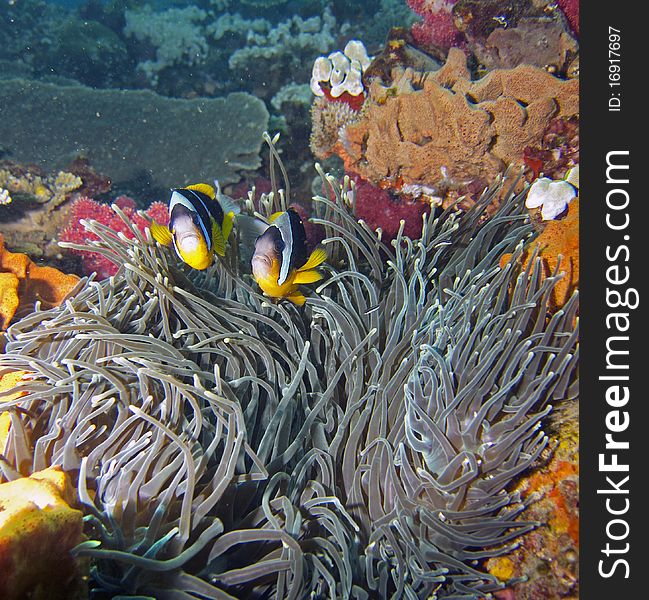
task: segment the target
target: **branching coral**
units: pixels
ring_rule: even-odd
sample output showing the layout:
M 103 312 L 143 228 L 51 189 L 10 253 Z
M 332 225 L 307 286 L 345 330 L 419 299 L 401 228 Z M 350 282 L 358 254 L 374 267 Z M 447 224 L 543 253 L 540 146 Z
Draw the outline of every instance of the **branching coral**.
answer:
M 514 538 L 534 525 L 514 519 L 525 506 L 507 487 L 523 470 L 533 465 L 548 441 L 540 426 L 552 403 L 571 400 L 574 391 L 577 334 L 572 327 L 578 296 L 551 318 L 546 305 L 557 277 L 541 280 L 538 261 L 519 273 L 512 263 L 499 269 L 498 258 L 508 250 L 519 258 L 523 241 L 532 234 L 521 196 L 510 194 L 494 218 L 481 225 L 480 215 L 500 187 L 496 183 L 473 209 L 461 215 L 447 212 L 436 221 L 425 220 L 420 241 L 399 236 L 389 247 L 353 215 L 354 189 L 322 174 L 330 198 L 315 197 L 331 261 L 330 275 L 308 300 L 304 312 L 284 304 L 270 304 L 248 285 L 248 276 L 233 276 L 234 260 L 188 277 L 169 254 L 132 226 L 133 240 L 95 222 L 86 225 L 99 239 L 92 247 L 120 267 L 115 276 L 100 283 L 88 279 L 83 290 L 59 309 L 28 317 L 10 328 L 3 368 L 34 370 L 31 380 L 19 385 L 26 395 L 0 404 L 0 410 L 13 412 L 2 472 L 9 480 L 55 463 L 74 476 L 94 541 L 79 546 L 76 553 L 94 557 L 93 584 L 109 593 L 171 598 L 180 593 L 212 598 L 258 597 L 295 598 L 443 597 L 476 598 L 502 586 L 495 577 L 477 570 L 475 560 L 506 552 Z M 283 195 L 262 196 L 259 209 L 264 215 L 285 207 Z
M 139 41 L 148 43 L 155 49 L 156 59 L 141 62 L 138 67 L 152 84 L 156 85 L 160 71 L 176 64 L 192 65 L 202 63 L 208 52 L 208 45 L 202 23 L 208 14 L 194 5 L 183 8 L 171 8 L 155 14 L 149 5 L 137 10 L 126 10 L 124 33 L 127 37 L 133 37 Z
M 64 171 L 43 175 L 18 168 L 14 165 L 4 165 L 0 170 L 0 188 L 4 189 L 11 194 L 10 200 L 15 199 L 30 203 L 47 205 L 46 209 L 50 212 L 66 200 L 72 192 L 79 189 L 83 183 L 81 178 L 72 173 Z
M 344 33 L 344 27 L 336 28 L 336 19 L 328 8 L 321 16 L 315 16 L 305 19 L 297 15 L 275 25 L 267 21 L 252 20 L 255 30 L 248 26 L 249 21 L 243 20 L 243 26 L 247 32 L 244 45 L 232 53 L 228 60 L 229 69 L 236 79 L 254 81 L 259 96 L 278 90 L 280 86 L 292 81 L 298 83 L 308 80 L 311 63 L 318 55 L 329 52 L 335 44 L 336 35 Z

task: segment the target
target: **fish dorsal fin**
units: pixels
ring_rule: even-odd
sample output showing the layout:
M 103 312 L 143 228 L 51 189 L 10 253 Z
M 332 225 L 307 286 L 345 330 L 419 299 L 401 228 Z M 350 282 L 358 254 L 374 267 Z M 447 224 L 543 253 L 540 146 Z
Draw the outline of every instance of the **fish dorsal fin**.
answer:
M 270 215 L 269 219 L 268 219 L 271 224 L 275 222 L 283 213 L 284 215 L 284 211 L 279 211 Z
M 173 236 L 169 228 L 163 225 L 159 224 L 154 220 L 151 224 L 149 228 L 152 235 L 155 240 L 159 243 L 166 246 L 171 245 L 173 238 Z
M 212 199 L 216 199 L 215 189 L 209 184 L 199 183 L 200 184 L 195 184 L 187 186 L 186 185 L 186 189 L 197 191 L 202 193 L 208 196 Z
M 326 251 L 323 247 L 319 246 L 312 252 L 305 264 L 297 269 L 298 273 L 299 272 L 307 271 L 315 268 L 321 264 L 327 259 L 327 255 Z
M 226 245 L 222 230 L 218 224 L 213 220 L 212 227 L 212 250 L 220 256 L 225 256 L 225 249 Z
M 231 212 L 237 215 L 241 212 L 241 207 L 230 197 L 222 193 L 221 190 L 220 185 L 217 179 L 214 180 L 214 185 L 216 192 L 216 198 L 221 206 L 225 216 L 227 213 Z
M 258 218 L 243 213 L 236 215 L 236 222 L 240 237 L 246 238 L 253 243 L 260 236 L 268 229 L 268 223 L 265 222 Z

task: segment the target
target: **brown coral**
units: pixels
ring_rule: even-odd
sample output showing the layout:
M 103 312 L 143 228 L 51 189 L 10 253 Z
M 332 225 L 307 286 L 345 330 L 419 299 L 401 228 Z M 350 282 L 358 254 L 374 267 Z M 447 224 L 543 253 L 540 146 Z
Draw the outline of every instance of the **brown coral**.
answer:
M 562 81 L 542 69 L 524 65 L 511 69 L 495 70 L 476 82 L 470 80 L 464 55 L 459 49 L 451 49 L 446 64 L 438 71 L 421 75 L 407 68 L 388 89 L 376 80 L 370 87 L 369 98 L 359 121 L 344 128 L 344 134 L 340 137 L 346 169 L 355 172 L 374 184 L 396 182 L 434 187 L 450 183 L 465 184 L 480 179 L 490 180 L 508 164 L 523 164 L 525 146 L 538 145 L 550 119 L 578 114 L 578 80 Z
M 56 236 L 65 221 L 68 201 L 85 188 L 79 175 L 68 171 L 56 171 L 49 174 L 34 166 L 26 166 L 4 160 L 0 165 L 0 185 L 10 196 L 11 202 L 0 208 L 0 225 L 5 239 L 12 248 L 35 257 L 47 257 L 50 261 L 61 259 L 60 250 L 56 243 Z
M 0 170 L 0 186 L 8 191 L 13 199 L 19 199 L 28 203 L 47 204 L 51 210 L 66 200 L 72 192 L 81 187 L 83 182 L 80 177 L 70 172 L 62 171 L 45 175 L 36 169 L 26 170 L 13 163 L 6 163 Z
M 61 303 L 68 293 L 72 290 L 79 280 L 79 276 L 65 274 L 53 267 L 36 265 L 24 254 L 10 252 L 5 248 L 3 235 L 0 233 L 0 330 L 4 330 L 21 306 L 29 310 L 36 301 L 40 301 L 43 308 L 50 308 Z
M 310 137 L 310 149 L 319 160 L 325 160 L 334 152 L 334 148 L 338 142 L 340 129 L 345 126 L 356 121 L 359 113 L 351 108 L 348 103 L 335 101 L 323 97 L 314 99 L 311 110 L 312 131 Z

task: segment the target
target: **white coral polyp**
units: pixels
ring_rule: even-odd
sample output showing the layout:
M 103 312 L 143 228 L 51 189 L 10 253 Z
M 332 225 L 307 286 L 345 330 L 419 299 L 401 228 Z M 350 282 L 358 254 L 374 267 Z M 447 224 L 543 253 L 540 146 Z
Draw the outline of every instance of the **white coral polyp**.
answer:
M 345 47 L 344 53 L 352 62 L 357 61 L 360 65 L 361 71 L 365 71 L 371 62 L 366 50 L 362 42 L 357 40 L 350 40 Z
M 575 187 L 570 183 L 564 180 L 554 181 L 548 178 L 543 177 L 536 180 L 530 187 L 525 203 L 527 208 L 536 208 L 541 207 L 541 215 L 543 220 L 551 220 L 556 218 L 566 210 L 570 202 L 576 197 L 577 193 Z
M 369 65 L 371 61 L 361 41 L 352 40 L 347 43 L 343 52 L 337 51 L 325 56 L 318 57 L 314 63 L 310 85 L 312 92 L 317 96 L 324 96 L 324 91 L 320 83 L 326 83 L 330 88 L 331 97 L 338 97 L 346 92 L 353 96 L 357 96 L 363 93 L 362 76 L 363 72 Z

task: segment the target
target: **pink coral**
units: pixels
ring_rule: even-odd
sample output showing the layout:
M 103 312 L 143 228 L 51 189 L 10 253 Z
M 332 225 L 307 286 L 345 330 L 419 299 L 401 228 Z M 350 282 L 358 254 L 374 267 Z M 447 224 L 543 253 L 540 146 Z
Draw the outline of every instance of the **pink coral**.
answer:
M 99 203 L 87 197 L 83 197 L 76 200 L 70 208 L 70 216 L 68 224 L 61 232 L 59 237 L 60 241 L 82 244 L 98 239 L 96 235 L 86 230 L 81 223 L 82 220 L 95 220 L 106 226 L 131 238 L 133 234 L 123 221 L 108 205 Z M 104 279 L 116 273 L 119 267 L 103 256 L 95 252 L 72 250 L 81 256 L 83 274 L 97 273 L 98 279 Z M 127 196 L 119 196 L 114 202 L 141 232 L 150 224 L 149 220 L 138 214 L 135 201 Z M 144 214 L 162 224 L 167 224 L 169 217 L 167 207 L 163 202 L 153 202 Z
M 413 239 L 421 237 L 422 215 L 430 212 L 430 206 L 426 203 L 418 201 L 409 201 L 402 198 L 395 198 L 387 191 L 373 185 L 355 174 L 350 175 L 356 185 L 356 214 L 357 218 L 364 220 L 373 230 L 380 227 L 382 231 L 383 240 L 394 240 L 398 232 L 401 220 L 405 221 L 404 234 Z
M 455 26 L 452 14 L 452 7 L 458 0 L 407 0 L 408 6 L 417 14 L 422 17 L 422 21 L 415 23 L 411 30 L 413 37 L 418 44 L 424 47 L 436 47 L 445 51 L 452 47 L 461 46 L 463 39 L 463 35 Z

